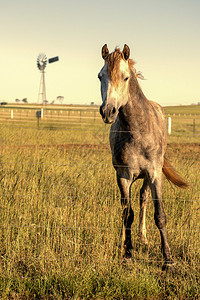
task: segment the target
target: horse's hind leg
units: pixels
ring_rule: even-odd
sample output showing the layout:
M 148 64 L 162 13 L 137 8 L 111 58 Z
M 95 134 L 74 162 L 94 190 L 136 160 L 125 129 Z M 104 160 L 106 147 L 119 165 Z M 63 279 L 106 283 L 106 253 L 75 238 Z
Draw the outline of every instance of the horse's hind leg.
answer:
M 160 232 L 161 238 L 161 247 L 163 255 L 165 261 L 163 267 L 163 271 L 169 265 L 173 263 L 171 255 L 170 247 L 169 247 L 167 239 L 166 226 L 166 216 L 164 210 L 162 199 L 162 178 L 160 175 L 160 178 L 156 178 L 153 183 L 150 184 L 155 210 L 154 216 L 155 222 Z
M 140 191 L 140 206 L 139 223 L 139 238 L 141 243 L 148 244 L 148 241 L 146 237 L 146 226 L 145 222 L 146 216 L 147 202 L 148 204 L 150 190 L 149 185 L 147 179 L 144 179 L 143 185 Z
M 131 226 L 133 222 L 134 216 L 133 209 L 132 211 L 130 200 L 131 202 L 130 189 L 131 185 L 131 181 L 128 180 L 120 177 L 117 174 L 117 180 L 118 184 L 121 194 L 121 202 L 123 209 L 123 213 L 122 218 L 123 222 L 122 227 L 122 235 L 121 233 L 122 239 L 122 256 L 123 256 L 127 258 L 133 257 L 131 251 L 133 247 L 132 248 L 131 233 Z

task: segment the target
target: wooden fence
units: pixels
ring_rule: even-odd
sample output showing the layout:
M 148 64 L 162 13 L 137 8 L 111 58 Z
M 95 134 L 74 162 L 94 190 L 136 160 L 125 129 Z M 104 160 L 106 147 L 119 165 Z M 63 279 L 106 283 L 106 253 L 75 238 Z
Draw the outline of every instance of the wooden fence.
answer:
M 18 123 L 20 126 L 20 123 L 31 123 L 38 128 L 45 126 L 45 128 L 52 127 L 57 128 L 55 129 L 63 128 L 67 125 L 68 127 L 74 124 L 78 125 L 89 124 L 102 124 L 102 120 L 99 111 L 98 107 L 74 108 L 56 109 L 27 108 L 13 107 L 15 108 L 0 107 L 0 123 L 4 124 L 4 125 L 12 123 L 14 124 Z M 187 135 L 200 135 L 200 115 L 190 114 L 166 114 L 166 124 L 168 128 L 168 134 L 175 135 L 179 135 L 183 134 Z

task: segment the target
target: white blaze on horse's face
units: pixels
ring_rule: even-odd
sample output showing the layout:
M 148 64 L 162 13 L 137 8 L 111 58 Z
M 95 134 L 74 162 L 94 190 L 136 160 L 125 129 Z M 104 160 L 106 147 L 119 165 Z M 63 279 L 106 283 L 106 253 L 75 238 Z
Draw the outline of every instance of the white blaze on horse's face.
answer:
M 129 87 L 128 89 L 129 83 L 130 72 L 129 68 L 128 61 L 121 59 L 119 66 L 118 73 L 119 71 L 117 82 L 109 78 L 108 66 L 106 62 L 104 66 L 99 73 L 98 76 L 101 82 L 101 88 L 102 104 L 100 110 L 103 120 L 106 123 L 110 123 L 110 124 L 114 122 L 118 114 L 118 111 L 120 107 L 125 105 L 127 102 L 129 95 Z

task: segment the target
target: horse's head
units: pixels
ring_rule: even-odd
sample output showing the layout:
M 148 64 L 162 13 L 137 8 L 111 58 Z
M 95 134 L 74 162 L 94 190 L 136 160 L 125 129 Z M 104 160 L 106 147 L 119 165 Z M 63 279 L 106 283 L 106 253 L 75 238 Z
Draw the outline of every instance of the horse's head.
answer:
M 101 82 L 101 88 L 102 104 L 100 108 L 100 113 L 104 122 L 107 123 L 113 123 L 117 117 L 119 108 L 123 106 L 127 103 L 129 95 L 129 86 L 130 70 L 133 65 L 133 61 L 129 59 L 130 51 L 129 47 L 125 44 L 122 53 L 117 47 L 114 52 L 110 54 L 106 44 L 102 47 L 102 56 L 105 62 L 103 67 L 99 73 L 98 76 Z

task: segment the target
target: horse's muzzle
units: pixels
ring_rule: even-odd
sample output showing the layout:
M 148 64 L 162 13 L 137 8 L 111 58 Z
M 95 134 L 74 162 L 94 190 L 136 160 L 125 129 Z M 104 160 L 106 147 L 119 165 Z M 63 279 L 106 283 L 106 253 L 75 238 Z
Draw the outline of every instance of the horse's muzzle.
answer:
M 115 120 L 117 116 L 118 112 L 118 108 L 117 110 L 116 107 L 112 105 L 108 104 L 109 105 L 101 105 L 100 109 L 100 113 L 104 122 L 110 124 L 112 124 Z

